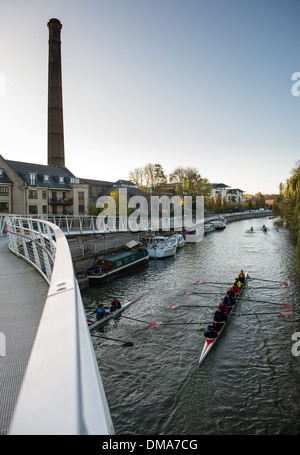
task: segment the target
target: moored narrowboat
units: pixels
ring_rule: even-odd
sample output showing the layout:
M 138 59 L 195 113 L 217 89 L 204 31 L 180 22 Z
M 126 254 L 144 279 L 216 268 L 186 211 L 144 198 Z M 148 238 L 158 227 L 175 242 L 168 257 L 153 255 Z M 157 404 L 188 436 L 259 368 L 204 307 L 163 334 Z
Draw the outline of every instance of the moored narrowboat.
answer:
M 105 259 L 98 260 L 94 266 L 87 269 L 87 276 L 89 280 L 89 284 L 101 284 L 102 282 L 106 282 L 116 277 L 121 276 L 132 271 L 136 269 L 142 268 L 148 265 L 149 258 L 148 249 L 142 248 L 134 250 L 122 252 L 113 255 Z

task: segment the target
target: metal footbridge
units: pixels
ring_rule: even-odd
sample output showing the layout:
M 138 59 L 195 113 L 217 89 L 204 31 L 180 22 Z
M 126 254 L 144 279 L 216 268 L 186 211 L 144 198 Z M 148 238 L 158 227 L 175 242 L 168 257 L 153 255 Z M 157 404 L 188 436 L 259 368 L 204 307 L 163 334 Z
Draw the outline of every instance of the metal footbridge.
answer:
M 72 259 L 66 237 L 59 227 L 47 221 L 35 220 L 18 217 L 11 217 L 5 221 L 7 236 L 0 237 L 0 280 L 1 288 L 0 311 L 0 434 L 19 435 L 78 435 L 87 434 L 104 435 L 115 434 L 104 389 L 89 332 L 78 284 L 74 274 Z

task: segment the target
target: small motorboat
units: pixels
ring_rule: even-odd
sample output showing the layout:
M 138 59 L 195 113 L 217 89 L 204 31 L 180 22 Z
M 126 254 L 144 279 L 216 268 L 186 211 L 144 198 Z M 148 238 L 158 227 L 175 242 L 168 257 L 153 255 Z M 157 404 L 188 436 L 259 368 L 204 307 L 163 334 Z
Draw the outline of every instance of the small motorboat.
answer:
M 215 230 L 222 230 L 226 228 L 226 221 L 225 219 L 220 217 L 218 220 L 211 220 L 210 223 L 214 225 Z
M 177 248 L 182 248 L 185 244 L 185 240 L 183 236 L 181 235 L 183 234 L 176 233 L 174 234 L 169 238 L 175 238 L 177 242 Z
M 177 239 L 173 237 L 168 237 L 151 235 L 144 238 L 146 242 L 146 247 L 150 258 L 158 259 L 173 256 L 175 255 L 177 248 Z
M 215 226 L 210 222 L 206 223 L 204 225 L 204 234 L 208 234 L 207 233 L 215 231 Z

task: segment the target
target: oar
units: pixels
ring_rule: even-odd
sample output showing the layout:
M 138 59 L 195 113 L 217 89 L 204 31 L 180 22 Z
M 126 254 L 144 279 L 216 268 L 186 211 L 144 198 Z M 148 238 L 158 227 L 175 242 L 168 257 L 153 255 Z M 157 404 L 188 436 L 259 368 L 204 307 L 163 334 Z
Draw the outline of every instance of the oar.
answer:
M 100 336 L 92 334 L 92 336 L 99 338 L 110 340 L 111 340 L 123 343 L 126 346 L 132 346 L 135 344 L 132 342 L 130 342 L 112 338 Z
M 233 313 L 229 316 L 248 316 L 265 315 L 283 314 L 292 314 L 292 311 L 285 311 L 281 312 L 270 312 L 252 313 Z
M 256 280 L 260 281 L 271 282 L 283 284 L 288 285 L 289 283 L 285 281 L 280 281 L 272 280 L 264 279 L 253 277 L 249 277 L 250 280 Z
M 224 285 L 232 285 L 232 283 L 219 282 L 203 281 L 196 281 L 192 283 L 195 284 L 209 284 Z
M 247 286 L 244 288 L 256 290 L 263 289 L 272 289 L 270 290 L 275 289 L 273 290 L 282 289 L 289 289 L 289 286 L 279 286 L 281 287 L 276 286 L 276 288 L 273 284 L 273 287 L 269 287 L 271 286 L 266 284 L 265 286 Z
M 203 324 L 209 324 L 213 323 L 211 321 L 207 322 L 203 321 L 197 322 L 188 322 L 168 323 L 156 323 L 152 322 L 144 321 L 137 319 L 125 316 L 120 316 L 127 319 L 129 319 L 146 324 L 147 324 L 151 327 L 161 326 L 166 325 L 184 325 Z
M 208 292 L 192 292 L 187 291 L 183 292 L 183 294 L 188 295 L 194 294 L 195 295 L 223 295 L 224 293 Z
M 204 308 L 208 308 L 208 307 L 212 308 L 218 306 L 216 305 L 201 305 L 196 304 L 192 305 L 170 305 L 170 308 L 174 309 L 177 308 L 183 307 L 196 308 L 200 308 L 198 307 Z
M 210 321 L 201 321 L 197 322 L 188 322 L 168 323 L 148 323 L 150 327 L 162 326 L 179 325 L 188 325 L 199 324 L 197 325 L 206 324 L 212 324 L 212 322 Z
M 238 300 L 249 301 L 261 303 L 271 304 L 285 306 L 290 306 L 290 304 L 286 303 L 281 303 L 269 301 L 260 300 L 252 299 L 242 298 Z

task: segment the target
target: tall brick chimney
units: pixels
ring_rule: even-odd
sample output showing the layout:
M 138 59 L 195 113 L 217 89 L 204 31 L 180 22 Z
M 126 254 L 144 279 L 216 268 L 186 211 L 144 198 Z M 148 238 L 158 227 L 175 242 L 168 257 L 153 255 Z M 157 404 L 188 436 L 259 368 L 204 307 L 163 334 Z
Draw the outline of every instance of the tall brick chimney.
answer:
M 49 55 L 48 78 L 48 165 L 51 165 L 61 167 L 65 167 L 64 140 L 63 117 L 62 83 L 61 60 L 61 40 L 60 38 L 62 25 L 58 19 L 52 19 L 48 22 L 49 36 Z

